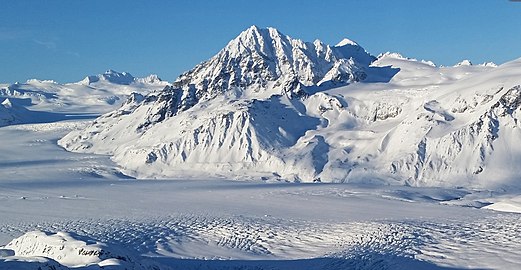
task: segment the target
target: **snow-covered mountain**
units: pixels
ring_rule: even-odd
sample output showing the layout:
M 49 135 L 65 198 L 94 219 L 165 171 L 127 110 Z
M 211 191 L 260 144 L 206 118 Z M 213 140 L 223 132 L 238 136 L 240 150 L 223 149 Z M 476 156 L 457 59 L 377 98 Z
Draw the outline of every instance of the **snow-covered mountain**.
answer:
M 87 85 L 97 82 L 101 81 L 105 81 L 117 84 L 125 85 L 129 85 L 135 81 L 135 78 L 129 73 L 124 72 L 122 73 L 117 72 L 112 70 L 108 70 L 103 74 L 92 76 L 88 76 L 79 83 Z
M 157 75 L 153 74 L 143 78 L 137 78 L 133 77 L 130 73 L 124 72 L 119 72 L 108 69 L 105 73 L 101 74 L 88 76 L 83 79 L 79 84 L 88 85 L 101 82 L 106 82 L 118 85 L 146 84 L 156 84 L 165 86 L 169 84 L 160 79 Z
M 154 74 L 144 78 L 135 78 L 128 73 L 109 70 L 103 74 L 91 76 L 87 76 L 84 80 L 74 83 L 61 84 L 50 80 L 41 80 L 31 79 L 24 83 L 0 84 L 0 103 L 0 126 L 12 124 L 44 122 L 66 119 L 65 115 L 83 114 L 87 113 L 100 114 L 120 107 L 131 93 L 146 93 L 160 90 L 170 84 L 163 81 Z
M 517 117 L 521 79 L 521 59 L 496 67 L 492 65 L 459 65 L 455 67 L 438 67 L 432 62 L 407 58 L 395 53 L 387 53 L 374 58 L 355 42 L 345 39 L 335 46 L 326 45 L 319 41 L 311 43 L 291 38 L 272 28 L 263 29 L 253 26 L 228 43 L 217 55 L 181 75 L 174 83 L 163 90 L 146 95 L 134 94 L 118 109 L 100 117 L 84 130 L 75 131 L 60 140 L 59 144 L 72 151 L 110 154 L 130 174 L 140 177 L 179 177 L 203 175 L 245 178 L 335 182 L 358 181 L 379 181 L 403 183 L 414 185 L 469 185 L 482 186 L 511 185 L 520 172 L 516 171 L 516 162 L 521 160 L 521 149 L 511 143 L 521 138 Z
M 301 91 L 305 91 L 307 87 L 315 87 L 325 83 L 336 83 L 342 85 L 350 82 L 364 80 L 367 76 L 365 68 L 375 59 L 356 43 L 341 43 L 337 46 L 329 46 L 317 40 L 312 43 L 294 39 L 281 33 L 273 28 L 262 29 L 252 26 L 226 45 L 216 56 L 183 74 L 175 81 L 173 88 L 181 89 L 185 92 L 193 91 L 195 98 L 210 98 L 225 92 L 236 90 L 233 94 L 240 96 L 247 95 L 257 96 L 259 91 L 262 97 L 275 93 L 290 93 L 297 94 Z
M 284 35 L 274 28 L 261 29 L 256 26 L 252 26 L 226 45 L 217 55 L 180 76 L 171 87 L 165 89 L 151 101 L 147 102 L 150 107 L 150 113 L 141 125 L 145 126 L 152 125 L 196 105 L 200 101 L 210 100 L 220 96 L 225 96 L 231 99 L 250 99 L 257 98 L 264 99 L 276 94 L 283 95 L 299 96 L 336 86 L 346 85 L 351 82 L 362 81 L 368 77 L 369 65 L 375 58 L 369 54 L 361 47 L 355 43 L 342 43 L 338 46 L 328 46 L 317 40 L 312 43 L 306 42 Z

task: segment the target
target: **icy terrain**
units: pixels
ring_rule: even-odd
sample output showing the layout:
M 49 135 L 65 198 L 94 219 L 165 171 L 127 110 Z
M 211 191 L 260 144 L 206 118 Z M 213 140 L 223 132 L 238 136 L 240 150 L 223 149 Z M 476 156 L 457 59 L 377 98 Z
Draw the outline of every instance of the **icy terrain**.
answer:
M 518 167 L 521 150 L 514 142 L 520 139 L 518 118 L 521 90 L 521 59 L 497 66 L 491 63 L 473 65 L 468 59 L 451 67 L 440 67 L 431 62 L 407 58 L 393 52 L 373 57 L 355 42 L 346 38 L 333 47 L 318 41 L 304 42 L 287 36 L 272 28 L 264 29 L 253 26 L 242 33 L 215 56 L 167 84 L 154 75 L 142 78 L 110 70 L 75 83 L 33 80 L 0 86 L 0 269 L 62 270 L 73 269 L 259 269 L 519 269 L 521 265 L 521 187 Z
M 519 214 L 502 213 L 480 208 L 496 201 L 510 200 L 510 194 L 494 191 L 343 184 L 308 184 L 243 182 L 219 180 L 140 181 L 120 178 L 118 168 L 105 156 L 65 152 L 54 143 L 70 130 L 79 126 L 82 122 L 59 122 L 47 124 L 27 124 L 0 128 L 0 136 L 6 139 L 1 153 L 0 210 L 0 247 L 0 269 L 55 269 L 67 268 L 96 269 L 109 264 L 125 269 L 433 269 L 516 269 L 521 263 Z M 134 262 L 130 268 L 128 262 Z
M 0 269 L 98 269 L 109 264 L 120 269 L 397 269 L 516 269 L 521 263 L 520 214 L 501 213 L 480 208 L 510 196 L 506 193 L 460 189 L 426 188 L 344 184 L 307 184 L 244 182 L 217 180 L 141 181 L 119 178 L 118 168 L 105 156 L 65 152 L 55 144 L 56 140 L 82 122 L 59 122 L 47 124 L 26 124 L 0 128 L 0 136 L 6 140 L 1 154 L 0 209 L 0 241 Z

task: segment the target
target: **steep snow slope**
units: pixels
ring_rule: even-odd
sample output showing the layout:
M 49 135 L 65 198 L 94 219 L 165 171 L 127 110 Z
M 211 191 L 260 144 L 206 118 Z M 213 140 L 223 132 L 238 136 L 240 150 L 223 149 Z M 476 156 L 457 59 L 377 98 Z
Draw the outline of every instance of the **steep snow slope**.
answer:
M 146 96 L 134 95 L 119 109 L 101 117 L 83 131 L 72 132 L 58 142 L 68 150 L 108 154 L 130 174 L 140 177 L 184 177 L 197 174 L 229 177 L 337 182 L 356 181 L 378 181 L 404 183 L 412 185 L 466 185 L 493 187 L 519 184 L 514 181 L 519 174 L 514 169 L 521 150 L 509 146 L 520 137 L 517 118 L 521 65 L 519 60 L 496 67 L 489 65 L 460 65 L 456 67 L 437 67 L 431 62 L 405 58 L 398 54 L 386 53 L 376 58 L 369 55 L 356 42 L 344 41 L 333 47 L 318 42 L 308 43 L 287 37 L 273 28 L 263 29 L 252 27 L 242 33 L 214 57 L 182 75 L 172 86 Z
M 377 163 L 390 166 L 391 173 L 408 178 L 415 183 L 434 181 L 460 181 L 464 179 L 470 181 L 482 179 L 489 185 L 515 179 L 520 176 L 515 164 L 520 161 L 521 149 L 514 144 L 521 136 L 517 115 L 521 98 L 520 79 L 520 60 L 505 65 L 489 73 L 465 79 L 443 89 L 436 95 L 430 95 L 424 104 L 413 112 L 391 131 L 381 150 L 384 162 Z

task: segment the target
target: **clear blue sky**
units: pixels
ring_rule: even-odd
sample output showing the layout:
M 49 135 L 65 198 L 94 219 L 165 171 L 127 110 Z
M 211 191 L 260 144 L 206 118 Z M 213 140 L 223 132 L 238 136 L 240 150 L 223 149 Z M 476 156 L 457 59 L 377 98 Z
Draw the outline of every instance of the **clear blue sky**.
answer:
M 319 0 L 308 1 L 270 0 L 255 1 L 239 0 L 89 0 L 0 0 L 0 82 L 24 81 L 30 78 L 54 79 L 60 82 L 70 82 L 77 81 L 88 75 L 101 73 L 108 69 L 129 72 L 136 76 L 143 76 L 154 73 L 171 82 L 181 73 L 212 56 L 243 30 L 254 24 L 260 27 L 273 26 L 283 33 L 307 41 L 318 39 L 333 45 L 345 37 L 355 40 L 374 55 L 387 51 L 399 52 L 406 56 L 433 61 L 438 64 L 451 65 L 466 58 L 477 63 L 488 61 L 501 63 L 521 57 L 521 4 L 504 0 L 342 0 L 335 1 Z

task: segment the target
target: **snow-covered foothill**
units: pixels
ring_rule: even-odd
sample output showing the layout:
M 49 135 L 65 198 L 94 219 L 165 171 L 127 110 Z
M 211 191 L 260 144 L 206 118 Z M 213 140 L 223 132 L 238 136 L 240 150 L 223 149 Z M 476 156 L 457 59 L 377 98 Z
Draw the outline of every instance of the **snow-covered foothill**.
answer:
M 497 197 L 488 199 L 491 203 L 483 208 L 488 209 L 499 211 L 506 212 L 518 213 L 521 213 L 521 196 L 516 193 L 512 192 L 512 193 Z
M 7 97 L 6 99 L 1 102 L 3 103 L 0 103 L 0 126 L 7 125 L 14 123 L 16 123 L 18 117 L 14 111 L 13 113 L 13 107 L 11 102 Z
M 128 73 L 109 70 L 103 74 L 94 76 L 89 76 L 80 82 L 61 84 L 51 80 L 41 80 L 31 79 L 24 83 L 0 84 L 0 126 L 29 123 L 46 123 L 64 120 L 85 119 L 92 119 L 108 111 L 118 108 L 132 93 L 143 94 L 161 90 L 170 84 L 153 75 L 143 78 L 134 78 Z

